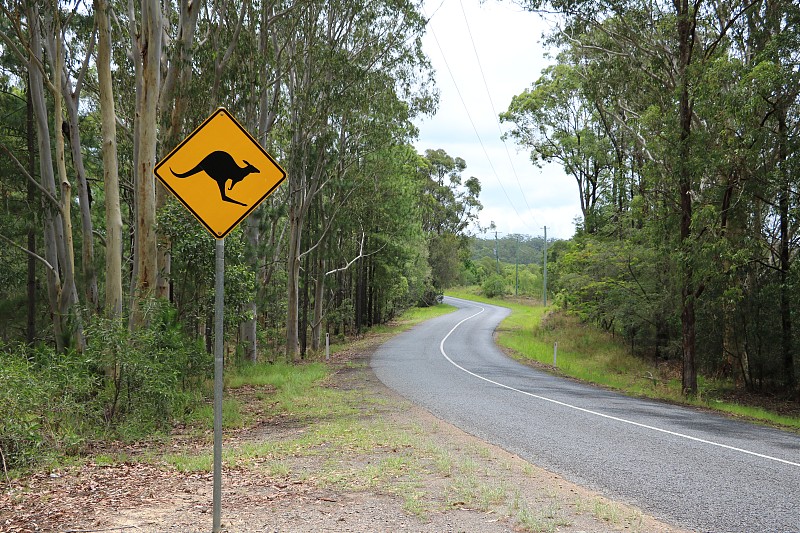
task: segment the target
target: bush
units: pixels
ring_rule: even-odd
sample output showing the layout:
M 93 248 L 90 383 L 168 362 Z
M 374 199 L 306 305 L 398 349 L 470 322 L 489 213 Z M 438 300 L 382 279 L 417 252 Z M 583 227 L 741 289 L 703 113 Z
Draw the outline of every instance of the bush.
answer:
M 481 291 L 483 295 L 490 298 L 497 297 L 502 297 L 507 294 L 507 289 L 505 281 L 501 275 L 497 274 L 491 274 L 484 282 L 481 287 Z
M 25 346 L 7 346 L 0 349 L 0 445 L 8 468 L 22 467 L 32 464 L 48 453 L 75 453 L 100 417 L 93 416 L 91 405 L 93 392 L 99 383 L 90 361 L 85 355 L 71 352 L 56 356 L 52 350 L 42 349 L 33 350 Z
M 187 338 L 176 319 L 176 311 L 168 303 L 153 301 L 147 308 L 148 327 L 130 332 L 124 320 L 109 320 L 96 317 L 87 328 L 89 342 L 86 352 L 57 353 L 49 347 L 0 346 L 0 448 L 8 468 L 21 468 L 32 465 L 46 455 L 78 454 L 86 441 L 106 436 L 136 439 L 170 428 L 174 420 L 183 418 L 198 402 L 211 372 L 213 361 L 200 344 Z
M 203 349 L 201 341 L 192 341 L 182 332 L 175 309 L 166 302 L 153 300 L 147 307 L 148 327 L 130 331 L 123 320 L 97 319 L 89 331 L 91 339 L 89 348 L 96 358 L 106 377 L 98 398 L 106 426 L 127 438 L 137 438 L 153 432 L 168 429 L 174 419 L 179 419 L 189 411 L 207 377 L 211 375 L 214 359 Z

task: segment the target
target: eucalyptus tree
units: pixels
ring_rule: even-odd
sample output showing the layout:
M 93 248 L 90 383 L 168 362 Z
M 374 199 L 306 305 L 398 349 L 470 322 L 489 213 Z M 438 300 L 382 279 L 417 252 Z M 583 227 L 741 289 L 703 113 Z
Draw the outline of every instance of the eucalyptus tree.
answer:
M 156 165 L 158 104 L 161 81 L 160 63 L 162 59 L 163 27 L 163 16 L 160 3 L 156 0 L 142 0 L 138 19 L 133 7 L 133 3 L 129 4 L 128 25 L 131 51 L 136 75 L 135 82 L 136 104 L 134 126 L 134 154 L 135 226 L 135 249 L 133 303 L 131 311 L 131 322 L 135 327 L 144 324 L 145 318 L 141 307 L 142 301 L 153 296 L 158 276 L 156 221 L 156 191 L 154 169 Z
M 591 1 L 557 0 L 550 2 L 534 1 L 525 2 L 531 10 L 547 5 L 562 13 L 565 21 L 552 40 L 570 50 L 582 80 L 583 102 L 594 105 L 598 112 L 596 119 L 611 140 L 613 132 L 627 132 L 627 142 L 614 145 L 630 151 L 628 170 L 639 174 L 640 189 L 654 201 L 643 200 L 637 208 L 644 221 L 662 232 L 665 251 L 672 259 L 677 275 L 675 286 L 680 298 L 681 347 L 683 362 L 683 390 L 687 395 L 697 392 L 697 310 L 706 289 L 715 283 L 719 273 L 714 267 L 713 256 L 719 249 L 722 221 L 719 190 L 741 195 L 743 180 L 729 180 L 731 167 L 713 142 L 716 120 L 724 110 L 716 104 L 721 92 L 712 92 L 714 71 L 731 58 L 731 41 L 737 29 L 748 20 L 760 24 L 752 15 L 758 4 L 734 1 L 723 3 L 677 1 L 649 3 L 634 0 L 620 5 Z M 717 86 L 725 94 L 730 88 Z M 664 213 L 665 217 L 654 217 L 656 212 Z
M 612 168 L 611 145 L 599 119 L 594 103 L 583 94 L 584 86 L 577 65 L 571 65 L 563 54 L 558 64 L 546 68 L 531 88 L 513 98 L 507 112 L 500 114 L 501 120 L 511 122 L 516 126 L 506 135 L 518 144 L 531 150 L 531 159 L 534 163 L 558 161 L 567 173 L 575 178 L 578 186 L 581 210 L 586 231 L 593 234 L 597 229 L 595 208 L 599 197 L 608 186 L 607 176 Z
M 76 281 L 71 211 L 72 185 L 67 175 L 64 148 L 61 81 L 64 67 L 62 16 L 56 3 L 42 13 L 36 5 L 26 6 L 15 4 L 1 8 L 11 23 L 9 29 L 0 32 L 0 37 L 26 68 L 38 143 L 40 181 L 36 183 L 34 178 L 17 159 L 11 154 L 21 172 L 31 183 L 35 183 L 42 196 L 45 256 L 34 255 L 47 270 L 48 297 L 56 346 L 59 351 L 70 345 L 82 350 L 84 343 L 82 323 L 78 308 L 78 295 Z M 58 187 L 54 168 L 51 135 L 54 135 Z M 52 114 L 48 111 L 45 89 L 49 92 L 53 103 Z M 49 51 L 47 59 L 44 53 L 45 47 Z M 52 131 L 50 125 L 51 115 L 53 124 Z M 44 41 L 52 39 L 47 46 Z
M 88 184 L 79 125 L 79 108 L 81 104 L 82 92 L 88 73 L 96 41 L 96 33 L 93 27 L 93 18 L 81 13 L 76 9 L 63 15 L 66 21 L 70 26 L 48 35 L 44 42 L 48 55 L 52 58 L 60 56 L 61 71 L 60 75 L 61 101 L 66 110 L 61 130 L 64 137 L 64 143 L 69 145 L 71 158 L 71 169 L 74 173 L 77 186 L 77 199 L 80 210 L 81 230 L 81 267 L 83 274 L 82 284 L 85 296 L 85 304 L 91 313 L 96 313 L 99 309 L 99 299 L 94 247 L 93 223 L 90 210 L 92 199 Z M 56 10 L 54 16 L 61 17 L 60 11 Z M 67 170 L 65 161 L 64 172 Z
M 123 305 L 122 272 L 122 240 L 123 224 L 120 203 L 119 166 L 117 150 L 117 139 L 116 116 L 111 66 L 112 42 L 113 42 L 110 15 L 110 8 L 106 0 L 95 0 L 94 8 L 98 31 L 97 69 L 99 102 L 101 117 L 104 204 L 106 231 L 105 254 L 105 315 L 110 318 L 122 317 Z
M 792 324 L 792 302 L 796 287 L 791 275 L 798 249 L 797 230 L 800 220 L 798 215 L 800 175 L 796 154 L 800 144 L 800 120 L 797 115 L 800 108 L 800 74 L 797 69 L 800 34 L 798 27 L 800 20 L 800 8 L 795 3 L 779 1 L 757 1 L 747 15 L 746 35 L 750 46 L 745 50 L 753 54 L 752 82 L 757 86 L 756 95 L 761 106 L 762 125 L 767 126 L 772 149 L 766 164 L 777 198 L 777 206 L 772 206 L 778 222 L 777 239 L 773 238 L 770 244 L 777 248 L 777 265 L 779 272 L 779 300 L 781 331 L 781 359 L 785 387 L 790 390 L 797 387 L 794 356 L 795 348 Z
M 463 180 L 462 174 L 468 166 L 463 158 L 450 156 L 443 149 L 428 149 L 418 162 L 418 173 L 421 201 L 422 228 L 428 234 L 428 260 L 432 274 L 432 285 L 438 292 L 458 283 L 462 264 L 468 257 L 468 233 L 471 225 L 475 223 L 482 206 L 478 198 L 481 191 L 480 181 L 473 176 Z
M 357 148 L 364 137 L 393 123 L 407 121 L 411 115 L 428 106 L 425 94 L 417 90 L 427 82 L 427 61 L 422 54 L 419 36 L 426 23 L 413 3 L 366 0 L 359 2 L 309 2 L 299 13 L 295 32 L 287 44 L 286 91 L 289 138 L 287 153 L 288 189 L 288 311 L 286 331 L 286 356 L 295 360 L 299 357 L 298 314 L 301 260 L 309 250 L 303 250 L 303 234 L 309 212 L 317 195 L 342 174 L 336 170 L 338 164 L 348 167 L 362 155 Z
M 273 154 L 280 155 L 284 149 L 283 132 L 272 134 L 279 119 L 285 117 L 285 105 L 281 98 L 286 62 L 284 55 L 287 43 L 297 21 L 295 13 L 303 8 L 303 2 L 296 3 L 269 0 L 261 2 L 251 2 L 244 17 L 244 26 L 224 80 L 236 96 L 235 108 L 242 110 L 245 126 L 256 137 L 260 144 Z M 259 300 L 264 298 L 264 286 L 269 284 L 279 264 L 284 242 L 281 236 L 287 225 L 282 206 L 285 202 L 285 191 L 282 187 L 244 221 L 248 248 L 248 260 L 251 270 L 259 279 L 258 289 L 243 304 L 247 317 L 240 326 L 242 343 L 247 358 L 255 362 L 259 352 L 258 344 Z

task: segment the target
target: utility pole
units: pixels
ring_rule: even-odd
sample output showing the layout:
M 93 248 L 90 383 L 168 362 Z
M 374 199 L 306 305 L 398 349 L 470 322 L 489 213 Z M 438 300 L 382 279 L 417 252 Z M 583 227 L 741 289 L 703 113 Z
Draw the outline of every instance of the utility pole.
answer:
M 498 237 L 498 233 L 496 229 L 495 232 L 495 247 L 496 263 L 497 273 L 500 274 L 499 261 Z
M 544 228 L 544 249 L 543 272 L 543 304 L 546 308 L 547 304 L 547 238 L 546 225 Z
M 518 264 L 518 259 L 519 239 L 519 235 L 516 235 L 516 239 L 515 262 L 515 296 L 519 297 L 518 296 L 519 279 Z

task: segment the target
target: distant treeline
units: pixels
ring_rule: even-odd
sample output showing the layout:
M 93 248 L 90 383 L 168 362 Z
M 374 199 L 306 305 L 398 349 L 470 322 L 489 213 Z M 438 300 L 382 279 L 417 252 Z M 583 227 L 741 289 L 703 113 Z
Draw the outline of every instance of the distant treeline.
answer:
M 471 249 L 471 257 L 474 262 L 486 257 L 512 264 L 517 263 L 522 265 L 537 264 L 541 265 L 543 261 L 544 239 L 541 235 L 534 237 L 522 234 L 509 234 L 504 236 L 492 237 L 475 237 L 472 242 Z M 554 242 L 553 238 L 548 240 L 549 243 Z

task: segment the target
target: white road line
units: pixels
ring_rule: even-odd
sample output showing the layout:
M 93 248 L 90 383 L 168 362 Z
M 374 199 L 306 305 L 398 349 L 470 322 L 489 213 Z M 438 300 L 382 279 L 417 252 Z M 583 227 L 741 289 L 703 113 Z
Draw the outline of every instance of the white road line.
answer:
M 457 368 L 477 378 L 505 389 L 571 409 L 611 420 L 670 435 L 734 451 L 793 466 L 800 467 L 800 463 L 790 461 L 727 445 L 656 427 L 601 413 L 517 389 L 482 376 L 464 368 L 452 360 L 444 350 L 444 343 L 461 324 L 479 315 L 485 311 L 485 307 L 475 306 L 481 308 L 478 312 L 458 322 L 447 334 L 440 343 L 440 351 L 444 358 Z

